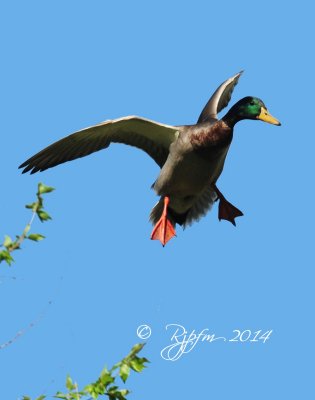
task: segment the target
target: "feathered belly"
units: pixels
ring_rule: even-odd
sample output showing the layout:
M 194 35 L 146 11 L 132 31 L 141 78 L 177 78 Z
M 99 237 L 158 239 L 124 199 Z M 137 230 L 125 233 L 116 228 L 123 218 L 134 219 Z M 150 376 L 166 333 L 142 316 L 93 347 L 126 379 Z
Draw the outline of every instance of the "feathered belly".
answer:
M 178 212 L 182 213 L 188 210 L 199 196 L 204 192 L 205 188 L 216 182 L 222 171 L 228 148 L 207 157 L 202 157 L 195 153 L 186 154 L 181 158 L 177 158 L 175 161 L 169 158 L 163 167 L 159 176 L 154 186 L 155 191 L 162 196 L 166 195 L 170 197 L 170 206 Z

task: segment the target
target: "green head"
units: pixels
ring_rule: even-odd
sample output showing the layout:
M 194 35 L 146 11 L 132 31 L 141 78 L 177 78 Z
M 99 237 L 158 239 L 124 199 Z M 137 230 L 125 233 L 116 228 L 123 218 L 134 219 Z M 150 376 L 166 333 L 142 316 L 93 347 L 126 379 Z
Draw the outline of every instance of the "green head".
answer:
M 262 100 L 255 97 L 248 96 L 242 99 L 236 103 L 222 119 L 229 125 L 233 126 L 239 121 L 245 119 L 250 119 L 254 120 L 257 119 L 273 124 L 278 125 L 282 124 L 268 112 L 266 107 Z

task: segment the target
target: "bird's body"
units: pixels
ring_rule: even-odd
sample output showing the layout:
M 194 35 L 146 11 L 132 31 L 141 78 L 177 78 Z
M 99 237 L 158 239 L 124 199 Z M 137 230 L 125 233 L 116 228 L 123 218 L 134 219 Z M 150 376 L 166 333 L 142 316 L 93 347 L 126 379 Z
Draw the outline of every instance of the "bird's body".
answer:
M 224 163 L 232 137 L 233 130 L 226 125 L 222 120 L 200 123 L 197 130 L 195 125 L 189 126 L 179 126 L 179 135 L 177 140 L 171 144 L 169 155 L 153 187 L 157 194 L 162 197 L 168 195 L 170 199 L 169 208 L 175 213 L 173 214 L 181 217 L 189 213 L 207 191 L 215 184 L 223 169 Z M 210 207 L 217 197 L 213 189 L 213 196 L 209 196 L 209 202 L 208 206 Z M 175 218 L 175 222 L 185 224 L 186 220 L 182 222 Z M 197 219 L 200 215 L 196 215 L 193 219 Z
M 150 218 L 155 225 L 150 239 L 159 239 L 164 246 L 168 240 L 176 234 L 174 228 L 176 223 L 186 226 L 206 214 L 216 200 L 220 200 L 219 205 L 219 219 L 226 219 L 235 225 L 235 218 L 243 213 L 227 201 L 217 187 L 216 183 L 223 170 L 224 164 L 233 136 L 233 129 L 235 124 L 242 119 L 259 119 L 273 124 L 280 125 L 279 121 L 270 115 L 262 101 L 254 97 L 246 97 L 235 104 L 220 121 L 217 117 L 217 113 L 227 106 L 234 88 L 237 83 L 241 73 L 238 73 L 221 84 L 207 103 L 195 125 L 172 126 L 163 124 L 140 117 L 130 116 L 104 122 L 67 136 L 36 154 L 21 165 L 23 172 L 32 172 L 43 171 L 59 164 L 79 158 L 108 147 L 111 142 L 128 144 L 139 148 L 147 152 L 162 169 L 153 186 L 155 192 L 160 196 L 160 200 L 152 210 Z

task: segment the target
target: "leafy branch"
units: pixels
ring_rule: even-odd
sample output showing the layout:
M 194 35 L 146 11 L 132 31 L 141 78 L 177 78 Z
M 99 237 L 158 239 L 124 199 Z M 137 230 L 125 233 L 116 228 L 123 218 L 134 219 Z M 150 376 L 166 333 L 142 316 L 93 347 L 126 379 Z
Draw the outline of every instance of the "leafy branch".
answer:
M 45 185 L 39 182 L 38 186 L 38 190 L 36 194 L 38 200 L 34 202 L 25 206 L 26 208 L 31 210 L 32 214 L 31 218 L 29 222 L 25 227 L 21 235 L 17 235 L 15 240 L 12 240 L 10 236 L 6 235 L 5 236 L 3 244 L 0 245 L 0 248 L 5 248 L 2 250 L 0 250 L 0 262 L 5 261 L 10 267 L 14 260 L 11 254 L 12 252 L 21 248 L 21 245 L 25 239 L 31 240 L 37 242 L 44 239 L 46 237 L 37 233 L 29 234 L 32 224 L 36 215 L 37 215 L 41 222 L 44 222 L 51 219 L 50 215 L 44 210 L 43 199 L 42 195 L 53 191 L 54 188 Z
M 109 370 L 105 367 L 96 381 L 85 386 L 83 390 L 79 390 L 78 384 L 72 380 L 72 378 L 68 375 L 66 379 L 66 387 L 67 391 L 66 393 L 58 392 L 52 397 L 64 400 L 80 400 L 97 399 L 101 396 L 108 396 L 110 400 L 126 400 L 126 396 L 131 392 L 127 389 L 120 388 L 114 383 L 118 375 L 125 384 L 132 370 L 139 373 L 146 367 L 144 364 L 150 362 L 145 358 L 141 358 L 136 355 L 144 348 L 144 344 L 136 344 L 128 355 L 115 365 Z M 35 399 L 38 400 L 44 400 L 47 395 L 41 395 Z M 31 400 L 30 396 L 23 396 L 22 400 Z

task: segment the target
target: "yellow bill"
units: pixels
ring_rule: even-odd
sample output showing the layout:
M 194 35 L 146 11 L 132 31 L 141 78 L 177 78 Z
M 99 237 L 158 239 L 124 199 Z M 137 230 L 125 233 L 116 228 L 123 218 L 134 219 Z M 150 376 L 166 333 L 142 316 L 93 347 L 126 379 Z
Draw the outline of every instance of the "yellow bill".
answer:
M 269 113 L 266 108 L 262 107 L 261 106 L 261 111 L 260 113 L 257 117 L 257 119 L 259 119 L 265 122 L 280 126 L 281 124 L 279 120 L 278 120 Z

